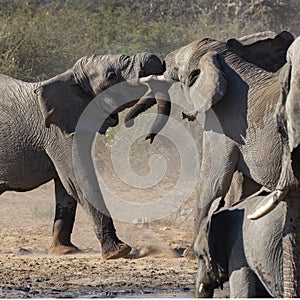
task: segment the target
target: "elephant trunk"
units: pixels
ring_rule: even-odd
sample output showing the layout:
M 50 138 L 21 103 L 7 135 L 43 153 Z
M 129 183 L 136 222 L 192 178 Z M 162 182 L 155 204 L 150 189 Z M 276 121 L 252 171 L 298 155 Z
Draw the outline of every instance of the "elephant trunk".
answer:
M 285 199 L 286 205 L 286 217 L 283 235 L 283 274 L 284 298 L 300 297 L 300 189 L 294 189 L 289 191 Z
M 171 104 L 170 99 L 168 93 L 169 86 L 175 81 L 171 80 L 167 80 L 163 75 L 155 76 L 157 75 L 152 75 L 138 79 L 139 82 L 145 84 L 149 84 L 149 90 L 125 116 L 125 126 L 130 127 L 134 124 L 134 120 L 137 116 L 145 111 L 155 104 L 157 103 L 157 115 L 151 128 L 150 132 L 145 139 L 150 139 L 150 143 L 152 143 L 155 136 L 160 132 L 167 122 L 171 109 Z
M 169 99 L 165 99 L 169 96 L 167 95 L 159 92 L 154 96 L 156 97 L 157 105 L 157 114 L 153 124 L 152 125 L 150 132 L 146 137 L 146 141 L 148 138 L 150 141 L 150 145 L 153 141 L 155 136 L 160 132 L 167 122 L 171 109 L 171 103 Z

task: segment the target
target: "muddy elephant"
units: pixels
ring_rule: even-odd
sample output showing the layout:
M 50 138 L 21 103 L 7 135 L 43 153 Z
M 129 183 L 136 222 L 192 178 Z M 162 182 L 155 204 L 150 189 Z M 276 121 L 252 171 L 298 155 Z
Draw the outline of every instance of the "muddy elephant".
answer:
M 43 82 L 29 83 L 18 80 L 5 75 L 0 75 L 0 124 L 1 128 L 0 139 L 1 143 L 0 156 L 0 194 L 9 190 L 22 192 L 33 189 L 53 179 L 55 183 L 55 192 L 56 206 L 53 230 L 53 238 L 49 254 L 65 254 L 75 252 L 79 249 L 71 243 L 71 235 L 78 201 L 93 217 L 97 237 L 100 242 L 104 259 L 123 257 L 131 250 L 130 246 L 120 240 L 117 236 L 114 225 L 103 198 L 100 189 L 98 192 L 99 202 L 106 214 L 88 202 L 77 181 L 72 163 L 72 143 L 77 122 L 80 116 L 87 106 L 95 97 L 116 84 L 124 83 L 139 90 L 135 93 L 141 97 L 146 97 L 148 101 L 156 102 L 148 92 L 149 86 L 138 84 L 138 78 L 153 74 L 162 74 L 164 70 L 161 60 L 153 54 L 147 53 L 140 53 L 134 56 L 118 55 L 96 55 L 79 59 L 72 68 L 63 73 Z M 122 94 L 119 100 L 109 99 L 105 106 L 113 109 L 99 129 L 100 134 L 105 134 L 107 127 L 118 125 L 118 112 L 136 103 L 139 98 L 130 102 L 122 101 Z M 88 179 L 85 184 L 90 184 Z
M 251 297 L 283 297 L 283 280 L 282 257 L 283 252 L 282 241 L 284 233 L 284 229 L 286 213 L 286 203 L 282 202 L 279 206 L 264 218 L 256 221 L 247 219 L 247 215 L 252 211 L 269 192 L 262 191 L 250 197 L 228 209 L 217 208 L 221 201 L 218 199 L 214 202 L 208 216 L 203 222 L 195 243 L 195 249 L 199 260 L 203 260 L 199 265 L 197 277 L 196 291 L 197 297 L 213 297 L 214 289 L 223 285 L 223 283 L 229 280 L 230 292 L 230 297 L 246 298 Z

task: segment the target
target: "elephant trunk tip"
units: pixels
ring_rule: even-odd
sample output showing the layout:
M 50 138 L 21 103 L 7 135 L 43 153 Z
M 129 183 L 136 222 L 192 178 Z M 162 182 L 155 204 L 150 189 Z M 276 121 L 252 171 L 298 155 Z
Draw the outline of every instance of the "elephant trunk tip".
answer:
M 145 140 L 150 140 L 150 143 L 151 145 L 154 139 L 157 134 L 155 133 L 150 133 L 146 136 Z

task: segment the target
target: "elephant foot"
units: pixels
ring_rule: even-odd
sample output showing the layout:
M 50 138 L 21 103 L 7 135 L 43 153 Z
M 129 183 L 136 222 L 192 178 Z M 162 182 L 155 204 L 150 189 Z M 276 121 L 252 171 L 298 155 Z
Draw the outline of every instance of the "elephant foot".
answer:
M 80 250 L 80 249 L 73 245 L 58 245 L 54 246 L 51 246 L 48 252 L 49 255 L 61 255 L 74 254 L 82 252 Z
M 196 256 L 193 250 L 193 247 L 191 246 L 187 248 L 186 248 L 184 252 L 183 251 L 183 255 L 186 259 L 191 260 L 195 260 L 196 258 Z
M 124 257 L 131 252 L 131 247 L 125 243 L 124 243 L 120 241 L 116 242 L 111 240 L 109 243 L 105 243 L 104 247 L 103 245 L 102 248 L 102 257 L 104 260 L 115 259 Z

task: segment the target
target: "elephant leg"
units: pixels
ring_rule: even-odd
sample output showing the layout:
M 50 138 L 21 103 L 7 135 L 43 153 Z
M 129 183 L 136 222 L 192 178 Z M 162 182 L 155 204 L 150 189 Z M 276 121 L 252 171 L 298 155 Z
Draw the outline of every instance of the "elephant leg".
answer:
M 231 272 L 229 279 L 230 293 L 230 298 L 243 298 L 264 297 L 271 297 L 270 295 L 261 283 L 255 273 L 248 267 L 243 267 L 241 268 L 237 268 Z
M 87 208 L 93 219 L 95 227 L 95 232 L 97 237 L 100 242 L 102 250 L 102 258 L 107 260 L 110 259 L 115 259 L 123 257 L 127 255 L 131 251 L 131 247 L 119 239 L 116 234 L 116 230 L 114 226 L 112 218 L 108 214 L 104 214 L 98 210 L 89 203 L 87 203 Z
M 202 163 L 200 171 L 200 178 L 197 193 L 198 204 L 197 206 L 195 222 L 195 233 L 197 234 L 202 221 L 207 215 L 212 203 L 216 198 L 225 196 L 229 190 L 233 177 L 233 175 L 236 170 L 239 157 L 239 150 L 229 141 L 223 142 L 220 146 L 218 141 L 220 138 L 214 133 L 203 135 L 203 150 Z
M 77 201 L 69 195 L 67 193 L 59 179 L 55 179 L 55 186 L 56 208 L 53 229 L 53 235 L 52 242 L 51 246 L 49 250 L 49 254 L 54 255 L 58 255 L 69 254 L 79 252 L 79 249 L 71 243 L 71 235 L 73 228 L 76 213 Z
M 239 157 L 239 153 L 237 148 L 227 142 L 222 144 L 222 147 L 218 147 L 219 138 L 213 137 L 214 133 L 210 133 L 209 135 L 205 134 L 203 136 L 203 152 L 199 183 L 197 189 L 197 206 L 195 211 L 196 213 L 194 221 L 194 240 L 192 246 L 187 248 L 184 253 L 184 256 L 189 259 L 195 259 L 193 247 L 196 238 L 202 221 L 208 214 L 209 209 L 213 201 L 217 198 L 222 196 L 224 197 L 229 190 Z M 218 149 L 219 153 L 212 153 L 211 149 Z M 215 142 L 217 145 L 213 145 Z

